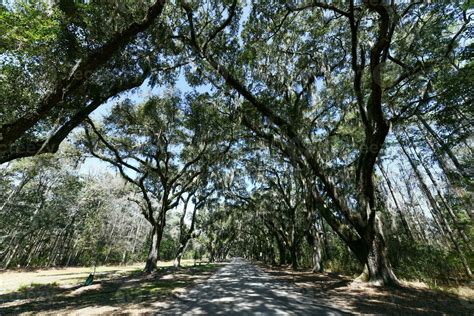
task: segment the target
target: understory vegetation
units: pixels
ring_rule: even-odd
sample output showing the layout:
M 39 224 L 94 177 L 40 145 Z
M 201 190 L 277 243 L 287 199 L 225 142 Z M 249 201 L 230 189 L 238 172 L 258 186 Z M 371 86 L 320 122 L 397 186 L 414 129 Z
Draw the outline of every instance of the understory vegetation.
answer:
M 159 261 L 170 260 L 179 268 L 182 259 L 215 262 L 236 256 L 296 270 L 333 271 L 381 285 L 399 286 L 402 280 L 459 285 L 472 281 L 474 233 L 473 219 L 473 125 L 474 83 L 472 3 L 468 1 L 430 3 L 423 1 L 236 1 L 38 1 L 0 1 L 0 265 L 3 269 L 48 267 L 93 266 L 144 262 L 144 272 L 156 272 Z

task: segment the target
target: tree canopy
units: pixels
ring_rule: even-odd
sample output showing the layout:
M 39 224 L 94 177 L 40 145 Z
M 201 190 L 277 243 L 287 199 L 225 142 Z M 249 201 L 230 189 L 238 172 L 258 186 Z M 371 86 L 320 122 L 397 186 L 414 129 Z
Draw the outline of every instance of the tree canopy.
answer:
M 57 264 L 85 262 L 89 257 L 78 255 L 94 242 L 82 240 L 82 234 L 96 238 L 104 260 L 103 250 L 119 246 L 124 261 L 146 256 L 146 271 L 151 272 L 164 254 L 162 244 L 171 239 L 178 266 L 187 249 L 216 260 L 236 255 L 294 267 L 309 266 L 316 272 L 340 267 L 378 284 L 399 285 L 398 275 L 414 277 L 414 272 L 437 279 L 443 271 L 472 278 L 472 130 L 473 114 L 472 9 L 469 1 L 446 3 L 367 1 L 328 2 L 324 1 L 195 1 L 85 2 L 64 0 L 54 4 L 41 1 L 28 1 L 0 6 L 0 157 L 4 203 L 0 215 L 5 218 L 0 259 L 3 265 L 41 263 Z M 93 184 L 106 183 L 109 176 L 85 177 L 74 170 L 92 156 L 117 172 L 113 179 L 120 187 L 99 189 Z M 81 222 L 84 230 L 106 224 L 118 214 L 107 206 L 112 200 L 128 210 L 113 234 L 123 239 L 118 246 L 100 232 L 91 235 L 73 228 Z M 61 213 L 48 240 L 23 239 L 30 231 L 39 232 L 52 215 Z M 57 249 L 55 238 L 70 238 L 66 253 Z M 429 252 L 436 268 L 427 263 L 413 267 Z M 94 213 L 96 223 L 89 223 L 86 208 L 100 210 Z M 131 215 L 136 232 L 123 230 Z M 148 237 L 143 238 L 143 218 L 149 225 Z M 46 206 L 48 201 L 56 202 L 67 211 L 60 213 L 56 205 Z M 102 119 L 92 115 L 95 110 L 106 109 Z M 63 166 L 55 166 L 59 158 L 69 161 Z M 43 255 L 49 249 L 62 255 Z

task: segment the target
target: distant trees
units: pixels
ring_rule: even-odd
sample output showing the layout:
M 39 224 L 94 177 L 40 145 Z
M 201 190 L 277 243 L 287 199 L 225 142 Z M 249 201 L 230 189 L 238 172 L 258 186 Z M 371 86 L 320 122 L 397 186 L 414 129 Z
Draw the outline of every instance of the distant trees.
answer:
M 109 175 L 87 176 L 77 174 L 72 164 L 65 163 L 65 158 L 61 156 L 53 157 L 44 156 L 37 159 L 12 164 L 2 179 L 10 184 L 1 192 L 6 195 L 0 211 L 1 220 L 0 227 L 1 243 L 0 262 L 3 268 L 18 266 L 22 267 L 39 266 L 47 267 L 54 266 L 84 265 L 113 263 L 126 263 L 141 259 L 143 240 L 146 235 L 145 224 L 142 218 L 136 216 L 135 206 L 125 198 L 130 194 L 129 188 L 119 179 Z M 107 182 L 107 186 L 102 185 Z

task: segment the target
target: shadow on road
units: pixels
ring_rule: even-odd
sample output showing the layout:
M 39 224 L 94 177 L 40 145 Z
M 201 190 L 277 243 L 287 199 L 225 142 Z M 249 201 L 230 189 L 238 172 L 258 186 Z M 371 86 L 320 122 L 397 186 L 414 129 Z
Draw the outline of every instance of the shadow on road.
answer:
M 348 313 L 319 303 L 315 300 L 302 294 L 289 283 L 271 277 L 259 268 L 240 259 L 237 259 L 230 264 L 220 270 L 204 284 L 197 287 L 187 294 L 180 297 L 180 301 L 162 312 L 167 315 L 193 315 L 197 314 L 222 315 L 256 315 L 273 315 L 277 314 L 292 315 L 342 315 Z

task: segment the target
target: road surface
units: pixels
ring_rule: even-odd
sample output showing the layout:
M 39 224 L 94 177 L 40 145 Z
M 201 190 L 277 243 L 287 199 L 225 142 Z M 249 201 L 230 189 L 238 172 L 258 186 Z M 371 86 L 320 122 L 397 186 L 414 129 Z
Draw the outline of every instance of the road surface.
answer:
M 236 258 L 232 262 L 221 269 L 203 284 L 199 285 L 185 295 L 180 296 L 178 300 L 168 308 L 160 313 L 166 315 L 197 315 L 201 314 L 218 315 L 348 315 L 348 313 L 323 305 L 314 299 L 304 295 L 291 284 L 277 281 L 259 268 L 240 258 Z

